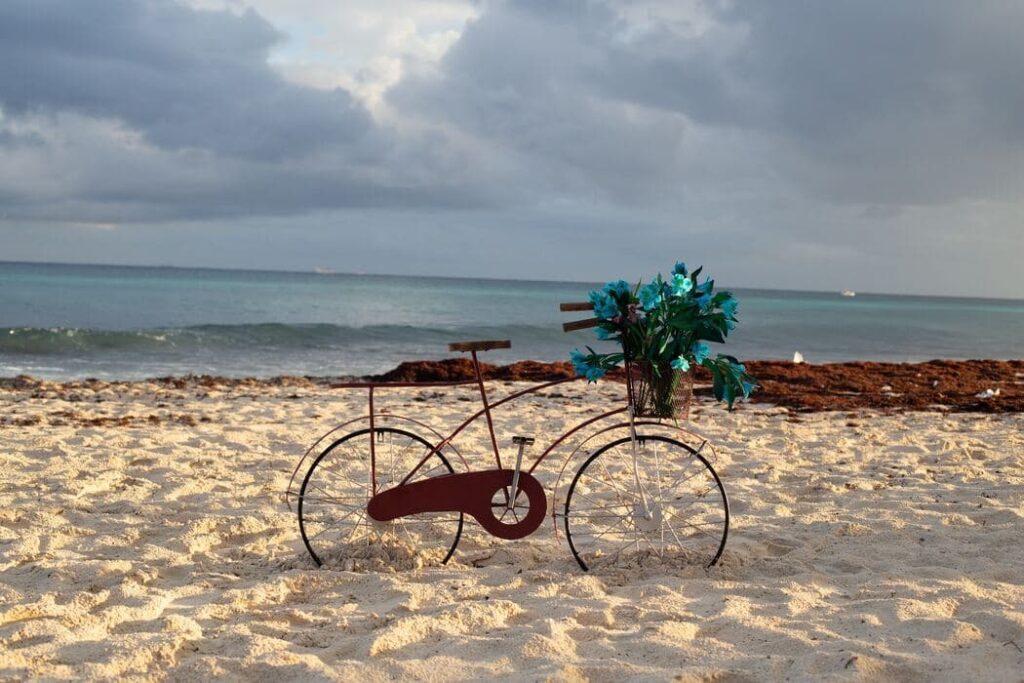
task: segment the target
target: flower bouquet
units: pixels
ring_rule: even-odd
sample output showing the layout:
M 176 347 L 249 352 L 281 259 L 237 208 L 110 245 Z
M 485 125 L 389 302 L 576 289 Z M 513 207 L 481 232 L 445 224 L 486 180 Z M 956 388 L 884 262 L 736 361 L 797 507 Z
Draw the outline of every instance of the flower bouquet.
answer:
M 636 416 L 677 417 L 679 381 L 695 366 L 703 366 L 711 373 L 715 398 L 727 401 L 730 410 L 738 396 L 749 397 L 757 382 L 736 358 L 721 353 L 712 358 L 708 342 L 724 343 L 727 335 L 736 325 L 737 301 L 729 291 L 714 292 L 714 281 L 709 278 L 697 285 L 702 267 L 688 273 L 685 263 L 676 263 L 670 278 L 664 279 L 660 274 L 648 284 L 632 287 L 624 279 L 607 283 L 602 290 L 590 292 L 589 298 L 597 318 L 596 333 L 599 340 L 620 342 L 622 352 L 598 353 L 588 346 L 588 354 L 575 349 L 570 356 L 578 374 L 594 382 L 622 362 L 626 363 L 632 403 Z

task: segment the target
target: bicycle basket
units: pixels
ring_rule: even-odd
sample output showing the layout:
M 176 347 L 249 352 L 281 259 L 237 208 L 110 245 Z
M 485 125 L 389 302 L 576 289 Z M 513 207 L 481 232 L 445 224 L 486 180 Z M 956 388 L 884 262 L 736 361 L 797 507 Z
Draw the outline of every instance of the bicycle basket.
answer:
M 627 372 L 633 404 L 634 415 L 638 417 L 682 419 L 688 419 L 693 393 L 693 373 L 674 370 L 668 363 L 657 365 L 657 373 L 653 364 L 642 362 L 634 362 L 627 365 Z

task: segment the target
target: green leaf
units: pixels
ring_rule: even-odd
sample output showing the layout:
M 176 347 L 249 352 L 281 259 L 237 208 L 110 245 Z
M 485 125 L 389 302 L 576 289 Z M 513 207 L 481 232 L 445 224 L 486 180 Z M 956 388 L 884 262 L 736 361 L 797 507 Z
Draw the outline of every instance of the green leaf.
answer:
M 736 395 L 734 386 L 730 383 L 726 383 L 724 387 L 723 392 L 724 398 L 727 402 L 729 410 L 732 410 L 735 401 Z
M 713 380 L 713 393 L 717 401 L 718 400 L 722 400 L 724 396 L 724 379 L 722 376 L 720 368 L 715 364 L 708 365 L 706 362 L 705 365 L 711 372 Z
M 720 343 L 724 343 L 725 339 L 723 334 L 720 330 L 713 326 L 709 327 L 705 326 L 700 329 L 698 333 L 698 340 L 705 340 Z

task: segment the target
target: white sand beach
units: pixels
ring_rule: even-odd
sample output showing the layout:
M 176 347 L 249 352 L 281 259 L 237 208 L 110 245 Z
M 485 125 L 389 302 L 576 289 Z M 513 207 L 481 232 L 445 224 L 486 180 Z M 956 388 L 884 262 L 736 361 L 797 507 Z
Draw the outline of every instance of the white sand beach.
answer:
M 363 410 L 365 395 L 297 382 L 226 387 L 155 383 L 29 386 L 0 392 L 3 475 L 0 479 L 0 680 L 45 679 L 310 681 L 457 680 L 769 680 L 1024 681 L 1024 415 L 827 413 L 793 415 L 782 409 L 748 405 L 733 413 L 702 403 L 692 425 L 718 447 L 715 464 L 730 494 L 733 517 L 728 546 L 714 569 L 653 561 L 584 574 L 549 521 L 523 542 L 495 541 L 468 519 L 459 549 L 449 566 L 374 572 L 315 567 L 300 543 L 296 520 L 282 498 L 293 466 L 318 435 Z M 580 384 L 521 401 L 497 417 L 498 439 L 509 451 L 511 434 L 533 434 L 542 443 L 621 395 L 621 386 Z M 472 390 L 405 389 L 382 392 L 377 401 L 442 428 L 458 425 Z M 461 450 L 475 467 L 487 467 L 484 432 L 477 430 Z M 545 485 L 554 482 L 564 452 L 537 471 Z M 518 385 L 492 383 L 496 396 Z

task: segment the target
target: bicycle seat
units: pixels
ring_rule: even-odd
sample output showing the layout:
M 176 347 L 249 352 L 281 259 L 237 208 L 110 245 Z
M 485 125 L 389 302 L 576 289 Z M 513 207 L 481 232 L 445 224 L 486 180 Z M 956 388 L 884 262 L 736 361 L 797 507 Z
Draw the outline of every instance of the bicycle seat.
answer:
M 511 348 L 511 344 L 510 340 L 487 340 L 483 341 L 475 341 L 457 342 L 449 343 L 448 347 L 449 351 L 469 352 Z

